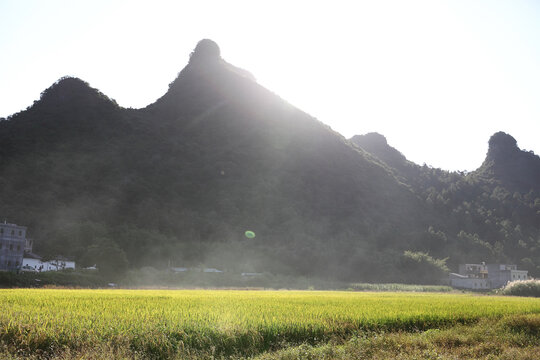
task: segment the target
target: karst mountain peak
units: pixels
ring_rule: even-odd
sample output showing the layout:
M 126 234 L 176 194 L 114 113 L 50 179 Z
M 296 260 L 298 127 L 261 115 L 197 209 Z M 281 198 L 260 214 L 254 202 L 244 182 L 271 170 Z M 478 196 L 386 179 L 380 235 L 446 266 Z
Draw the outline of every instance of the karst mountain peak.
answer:
M 221 51 L 219 45 L 214 41 L 210 39 L 201 39 L 197 44 L 190 56 L 189 65 L 198 64 L 206 64 L 214 62 L 219 62 L 223 60 L 221 57 Z

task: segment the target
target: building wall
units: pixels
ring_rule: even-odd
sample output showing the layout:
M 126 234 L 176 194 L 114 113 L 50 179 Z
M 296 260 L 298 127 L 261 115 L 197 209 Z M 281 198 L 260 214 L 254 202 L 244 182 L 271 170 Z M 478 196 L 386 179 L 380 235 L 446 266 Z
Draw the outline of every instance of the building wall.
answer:
M 64 260 L 51 260 L 43 263 L 44 267 L 43 271 L 53 271 L 69 269 L 75 269 L 75 263 L 74 261 Z
M 0 271 L 15 271 L 21 268 L 25 245 L 26 245 L 26 227 L 10 224 L 5 222 L 0 224 Z
M 520 270 L 511 270 L 510 272 L 510 276 L 511 280 L 509 281 L 526 280 L 528 279 L 528 271 Z
M 67 260 L 63 261 L 62 260 L 58 261 L 54 260 L 48 261 L 42 261 L 38 259 L 30 258 L 23 258 L 23 266 L 28 266 L 37 271 L 42 272 L 51 271 L 55 271 L 69 269 L 75 269 L 75 262 Z
M 26 238 L 24 252 L 31 253 L 33 249 L 33 240 L 31 239 Z
M 506 285 L 508 282 L 520 280 L 526 280 L 528 277 L 528 271 L 524 270 L 517 270 L 517 265 L 497 264 L 488 264 L 489 278 L 491 279 L 493 288 L 500 288 Z
M 42 264 L 42 261 L 38 259 L 30 258 L 24 258 L 23 256 L 23 267 L 30 267 L 33 269 L 37 271 Z
M 490 281 L 486 279 L 476 278 L 464 278 L 462 279 L 458 278 L 454 278 L 449 280 L 452 287 L 464 289 L 490 289 L 491 287 Z
M 484 264 L 460 264 L 459 267 L 459 274 L 477 278 L 487 278 L 488 270 L 488 266 Z

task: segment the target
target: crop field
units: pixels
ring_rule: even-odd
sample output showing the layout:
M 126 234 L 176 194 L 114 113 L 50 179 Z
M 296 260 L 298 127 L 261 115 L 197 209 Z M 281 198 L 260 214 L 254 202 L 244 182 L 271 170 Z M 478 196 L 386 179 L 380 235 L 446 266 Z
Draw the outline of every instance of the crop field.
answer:
M 531 317 L 534 336 L 536 323 L 540 323 L 540 299 L 473 295 L 468 294 L 301 291 L 165 290 L 95 290 L 15 289 L 0 291 L 0 356 L 10 356 L 14 359 L 34 357 L 83 358 L 105 358 L 112 356 L 119 358 L 237 358 L 260 356 L 300 346 L 315 348 L 327 344 L 338 344 L 370 334 L 387 334 L 420 333 L 430 329 L 442 329 L 459 326 L 472 326 L 482 321 L 494 321 L 511 316 Z M 86 357 L 79 354 L 92 353 Z

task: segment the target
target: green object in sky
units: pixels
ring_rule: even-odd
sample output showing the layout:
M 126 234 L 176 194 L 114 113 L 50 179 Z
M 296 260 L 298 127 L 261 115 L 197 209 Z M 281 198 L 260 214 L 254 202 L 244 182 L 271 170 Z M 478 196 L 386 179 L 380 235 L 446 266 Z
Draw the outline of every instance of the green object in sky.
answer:
M 249 230 L 245 232 L 245 236 L 250 239 L 256 238 L 254 237 L 256 236 L 255 233 L 253 231 L 249 231 Z

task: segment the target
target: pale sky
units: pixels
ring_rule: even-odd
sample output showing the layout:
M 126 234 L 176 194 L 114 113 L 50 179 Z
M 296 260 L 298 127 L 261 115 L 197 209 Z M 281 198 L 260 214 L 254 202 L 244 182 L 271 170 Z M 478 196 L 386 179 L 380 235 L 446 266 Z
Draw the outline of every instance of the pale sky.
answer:
M 389 143 L 414 162 L 450 170 L 475 170 L 485 158 L 488 138 L 496 131 L 504 131 L 515 137 L 520 148 L 540 152 L 540 0 L 374 1 L 134 1 L 106 0 L 77 1 L 0 0 L 0 117 L 6 117 L 31 105 L 43 91 L 64 75 L 78 76 L 125 107 L 141 108 L 153 102 L 167 91 L 168 85 L 188 62 L 189 54 L 200 39 L 211 38 L 219 44 L 224 59 L 251 72 L 259 83 L 347 137 L 374 131 L 385 135 Z

